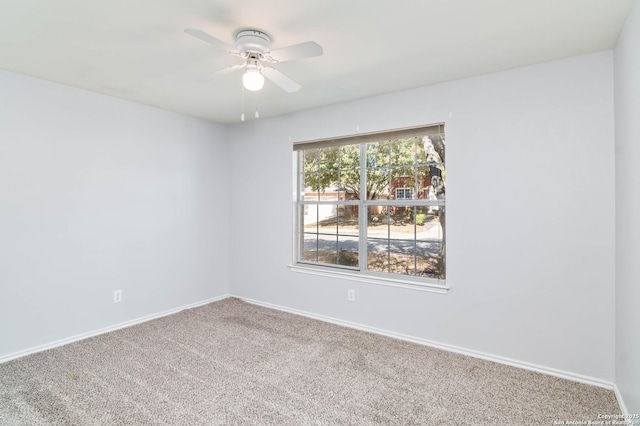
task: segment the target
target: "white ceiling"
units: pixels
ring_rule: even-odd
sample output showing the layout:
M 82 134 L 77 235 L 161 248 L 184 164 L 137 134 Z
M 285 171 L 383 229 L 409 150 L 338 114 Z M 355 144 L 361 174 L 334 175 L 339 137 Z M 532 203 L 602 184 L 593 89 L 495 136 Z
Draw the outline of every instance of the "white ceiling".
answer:
M 312 40 L 324 47 L 324 56 L 277 64 L 277 68 L 304 86 L 299 92 L 288 94 L 267 80 L 262 92 L 244 94 L 245 111 L 251 120 L 257 103 L 261 117 L 269 117 L 309 108 L 508 69 L 613 48 L 632 0 L 199 0 L 0 0 L 0 68 L 223 123 L 239 122 L 242 109 L 241 73 L 222 76 L 207 82 L 200 81 L 216 70 L 238 62 L 229 54 L 183 33 L 184 28 L 199 28 L 231 44 L 237 30 L 250 28 L 264 31 L 272 37 L 272 49 Z

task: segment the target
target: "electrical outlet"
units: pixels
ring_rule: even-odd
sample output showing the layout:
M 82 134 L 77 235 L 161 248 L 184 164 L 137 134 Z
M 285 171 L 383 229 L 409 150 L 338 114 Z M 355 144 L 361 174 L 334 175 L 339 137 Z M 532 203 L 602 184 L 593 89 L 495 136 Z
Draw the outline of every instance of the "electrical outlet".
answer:
M 122 290 L 115 290 L 113 293 L 113 303 L 118 303 L 122 301 Z
M 355 290 L 353 289 L 348 289 L 347 297 L 348 301 L 353 302 L 355 301 Z

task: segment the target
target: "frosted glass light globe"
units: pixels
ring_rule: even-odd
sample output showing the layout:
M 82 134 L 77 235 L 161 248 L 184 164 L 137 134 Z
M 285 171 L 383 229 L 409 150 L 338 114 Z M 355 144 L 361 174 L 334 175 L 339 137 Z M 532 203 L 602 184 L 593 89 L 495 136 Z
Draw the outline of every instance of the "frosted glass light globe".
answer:
M 247 69 L 243 76 L 243 86 L 248 90 L 252 91 L 256 91 L 262 89 L 264 85 L 264 76 L 256 69 Z

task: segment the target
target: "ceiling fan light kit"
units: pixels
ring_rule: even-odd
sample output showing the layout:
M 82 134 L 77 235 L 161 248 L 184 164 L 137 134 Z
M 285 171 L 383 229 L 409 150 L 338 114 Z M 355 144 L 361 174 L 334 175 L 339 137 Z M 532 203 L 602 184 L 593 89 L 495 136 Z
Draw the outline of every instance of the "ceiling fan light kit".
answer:
M 234 65 L 215 72 L 213 75 L 220 75 L 235 71 L 244 69 L 243 80 L 243 85 L 247 90 L 254 91 L 262 89 L 265 77 L 284 90 L 289 93 L 297 92 L 302 86 L 275 68 L 263 65 L 262 62 L 277 63 L 293 60 L 319 56 L 323 55 L 323 48 L 315 42 L 310 41 L 274 50 L 271 50 L 271 39 L 266 33 L 256 30 L 242 30 L 237 33 L 235 47 L 224 42 L 199 29 L 185 29 L 186 33 L 205 42 L 227 51 L 233 55 L 241 57 L 245 62 L 240 65 Z
M 244 88 L 251 91 L 257 91 L 263 88 L 265 79 L 261 72 L 261 70 L 257 63 L 247 66 L 242 78 Z

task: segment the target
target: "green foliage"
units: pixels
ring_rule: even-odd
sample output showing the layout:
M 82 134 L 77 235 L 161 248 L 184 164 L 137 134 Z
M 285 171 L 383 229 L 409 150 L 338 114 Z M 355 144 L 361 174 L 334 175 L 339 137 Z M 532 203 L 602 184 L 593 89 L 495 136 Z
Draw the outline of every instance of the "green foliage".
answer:
M 412 209 L 408 211 L 407 216 L 409 220 L 413 221 L 415 215 L 415 223 L 420 226 L 424 225 L 427 215 L 428 214 L 419 212 L 416 214 L 412 207 Z

